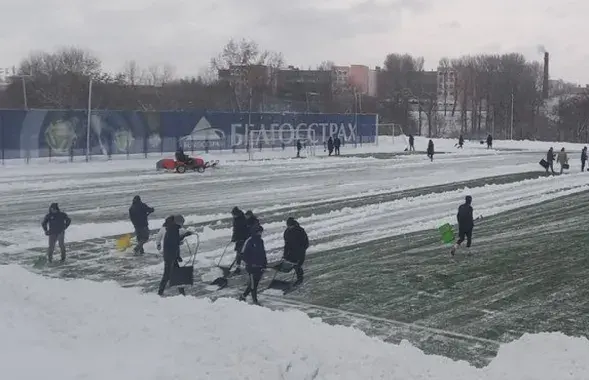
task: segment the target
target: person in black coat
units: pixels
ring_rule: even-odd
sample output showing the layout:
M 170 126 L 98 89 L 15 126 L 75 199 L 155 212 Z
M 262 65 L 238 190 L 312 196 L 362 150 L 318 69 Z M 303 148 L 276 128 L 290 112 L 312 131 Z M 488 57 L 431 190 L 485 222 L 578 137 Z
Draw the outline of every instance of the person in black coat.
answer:
M 458 148 L 463 148 L 464 143 L 464 139 L 462 135 L 460 135 L 459 138 L 458 144 Z
M 588 158 L 587 153 L 587 147 L 585 147 L 582 149 L 581 156 L 581 162 L 582 166 L 581 171 L 584 172 L 586 164 Z
M 257 289 L 263 273 L 264 268 L 267 266 L 267 257 L 263 239 L 262 239 L 261 235 L 263 231 L 263 226 L 257 225 L 252 228 L 251 235 L 246 241 L 242 253 L 242 257 L 246 264 L 246 269 L 249 275 L 249 279 L 247 287 L 244 292 L 240 297 L 240 301 L 245 301 L 251 292 L 253 303 L 259 305 L 257 294 Z
M 434 145 L 433 140 L 429 140 L 429 141 L 427 149 L 427 155 L 433 163 L 434 151 Z
M 486 139 L 487 145 L 487 149 L 491 149 L 492 147 L 493 138 L 491 134 L 490 133 L 487 137 L 487 141 Z
M 49 211 L 45 216 L 42 222 L 42 227 L 47 237 L 48 235 L 48 247 L 47 256 L 48 262 L 52 262 L 54 252 L 56 243 L 59 245 L 61 253 L 61 262 L 65 261 L 66 257 L 65 238 L 65 231 L 71 225 L 71 220 L 67 214 L 59 209 L 58 203 L 52 203 L 50 206 Z
M 467 248 L 471 248 L 472 238 L 472 234 L 474 226 L 473 209 L 471 205 L 472 201 L 472 198 L 469 194 L 465 199 L 465 203 L 459 206 L 457 216 L 458 225 L 459 233 L 459 239 L 452 248 L 451 253 L 453 256 L 457 249 L 466 238 L 467 242 Z
M 133 199 L 132 205 L 129 209 L 129 217 L 134 227 L 137 240 L 137 245 L 134 249 L 135 254 L 144 254 L 144 250 L 143 246 L 149 239 L 150 234 L 148 222 L 148 216 L 154 212 L 154 208 L 150 207 L 141 201 L 140 195 L 136 195 Z
M 236 268 L 234 273 L 236 274 L 240 273 L 241 269 L 240 267 L 241 263 L 241 253 L 245 242 L 250 235 L 245 214 L 238 207 L 234 207 L 231 212 L 233 218 L 232 229 L 232 235 L 231 242 L 235 243 L 234 249 L 236 253 L 235 262 Z
M 340 155 L 341 140 L 340 138 L 336 136 L 334 140 L 333 146 L 334 146 L 335 155 L 338 156 Z
M 308 236 L 306 232 L 294 218 L 289 217 L 286 222 L 287 227 L 284 233 L 284 250 L 283 259 L 295 264 L 294 268 L 297 278 L 294 284 L 295 286 L 303 282 L 303 277 L 304 273 L 302 266 L 305 260 L 306 254 L 309 244 Z
M 409 135 L 409 151 L 415 151 L 414 142 L 414 137 L 413 135 Z
M 302 144 L 300 140 L 297 140 L 296 145 L 297 154 L 296 157 L 299 158 L 300 156 L 300 151 L 301 151 L 303 147 L 302 148 Z
M 245 214 L 247 228 L 250 233 L 247 237 L 251 236 L 251 231 L 255 228 L 254 227 L 261 225 L 258 218 L 251 210 L 247 210 Z
M 328 155 L 331 156 L 333 152 L 334 148 L 334 145 L 333 138 L 330 136 L 328 139 L 327 143 Z
M 546 174 L 550 173 L 549 172 L 549 170 L 551 171 L 553 175 L 555 174 L 553 166 L 554 164 L 555 155 L 554 152 L 553 147 L 550 147 L 550 148 L 547 153 L 546 160 L 548 164 L 546 168 Z
M 170 280 L 173 274 L 174 269 L 179 267 L 179 262 L 183 262 L 180 253 L 180 246 L 185 237 L 192 235 L 192 232 L 188 231 L 183 234 L 180 234 L 180 229 L 184 223 L 184 218 L 180 215 L 168 217 L 164 224 L 166 231 L 163 244 L 164 272 L 161 279 L 158 291 L 158 295 L 163 296 L 164 291 L 167 284 Z M 180 287 L 178 289 L 180 294 L 185 295 L 184 288 Z

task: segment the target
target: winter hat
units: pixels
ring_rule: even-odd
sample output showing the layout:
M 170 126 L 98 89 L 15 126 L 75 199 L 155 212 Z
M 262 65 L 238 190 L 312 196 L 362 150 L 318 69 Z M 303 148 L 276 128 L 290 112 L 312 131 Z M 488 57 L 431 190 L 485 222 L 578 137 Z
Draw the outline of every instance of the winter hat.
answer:
M 51 204 L 49 209 L 50 211 L 52 210 L 59 211 L 59 208 L 58 203 L 54 203 L 56 202 L 52 203 Z
M 252 234 L 261 234 L 264 230 L 262 226 L 258 224 L 252 227 L 251 230 L 250 230 Z
M 247 210 L 245 213 L 246 216 L 252 216 L 254 215 L 252 211 L 251 210 Z
M 296 220 L 292 217 L 289 217 L 286 221 L 286 225 L 289 227 L 294 226 L 298 224 Z
M 235 215 L 239 214 L 240 210 L 236 205 L 232 210 L 231 213 L 233 215 Z
M 137 203 L 141 202 L 141 199 L 139 195 L 135 195 L 137 196 L 134 196 L 133 201 L 133 203 Z
M 165 220 L 163 226 L 165 227 L 170 226 L 173 222 L 174 224 L 174 216 L 172 215 L 170 216 L 168 216 Z
M 471 204 L 472 202 L 472 197 L 469 195 L 467 195 L 465 199 L 465 200 L 467 204 Z
M 178 225 L 179 226 L 183 226 L 185 222 L 185 220 L 183 216 L 178 214 L 179 215 L 174 215 L 173 218 L 174 223 Z

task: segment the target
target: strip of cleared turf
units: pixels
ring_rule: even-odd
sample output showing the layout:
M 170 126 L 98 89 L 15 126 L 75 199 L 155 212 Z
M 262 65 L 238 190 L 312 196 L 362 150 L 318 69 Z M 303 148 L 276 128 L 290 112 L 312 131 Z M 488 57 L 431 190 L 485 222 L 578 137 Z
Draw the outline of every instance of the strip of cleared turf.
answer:
M 584 201 L 589 193 L 585 192 L 530 207 L 523 208 L 485 219 L 475 228 L 473 254 L 469 259 L 460 250 L 455 261 L 450 259 L 448 247 L 441 245 L 436 231 L 426 231 L 387 239 L 310 256 L 307 263 L 308 273 L 305 287 L 288 296 L 294 300 L 435 328 L 448 330 L 485 339 L 507 342 L 517 338 L 526 332 L 547 331 L 560 331 L 572 335 L 584 335 L 589 327 L 589 259 L 585 249 L 589 239 L 584 227 L 588 221 L 589 205 Z M 431 344 L 419 339 L 416 343 L 424 350 L 481 364 L 487 360 L 486 355 L 473 358 L 473 349 L 482 347 L 482 352 L 495 349 L 480 343 L 458 347 L 444 347 L 435 342 Z M 350 323 L 345 315 L 340 318 L 332 315 L 333 322 Z

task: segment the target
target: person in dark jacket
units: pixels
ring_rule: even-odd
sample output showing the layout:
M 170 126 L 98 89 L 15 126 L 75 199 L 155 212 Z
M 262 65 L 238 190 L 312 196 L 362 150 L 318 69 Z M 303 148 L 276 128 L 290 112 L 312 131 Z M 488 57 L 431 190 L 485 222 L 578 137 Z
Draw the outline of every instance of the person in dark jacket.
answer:
M 173 274 L 174 269 L 179 267 L 179 262 L 183 262 L 180 253 L 180 246 L 185 237 L 192 235 L 192 232 L 188 231 L 183 234 L 180 234 L 180 230 L 184 223 L 184 218 L 180 215 L 175 215 L 167 218 L 165 223 L 166 231 L 163 244 L 164 268 L 164 272 L 158 290 L 158 295 L 162 296 L 166 286 Z M 185 295 L 184 288 L 180 287 L 178 289 L 180 294 Z
M 340 155 L 341 140 L 340 138 L 336 136 L 334 140 L 333 146 L 334 146 L 335 155 L 338 156 Z
M 581 162 L 582 166 L 581 171 L 584 172 L 586 164 L 588 158 L 587 153 L 587 147 L 585 147 L 582 149 L 581 156 Z
M 548 165 L 546 168 L 546 174 L 550 173 L 549 172 L 549 168 L 553 175 L 555 174 L 555 173 L 553 168 L 555 156 L 554 151 L 552 146 L 547 153 L 546 162 L 547 160 Z
M 466 238 L 467 242 L 467 248 L 471 248 L 472 238 L 472 234 L 474 226 L 473 209 L 471 205 L 472 201 L 472 198 L 469 194 L 465 199 L 465 203 L 459 206 L 457 216 L 458 225 L 459 233 L 459 239 L 452 248 L 451 253 L 453 256 L 456 251 L 461 244 Z
M 460 135 L 459 138 L 458 144 L 458 148 L 463 148 L 464 143 L 464 139 L 462 135 Z
M 333 152 L 334 148 L 334 145 L 333 138 L 330 136 L 327 142 L 328 155 L 331 156 Z
M 249 279 L 247 287 L 244 292 L 240 297 L 240 301 L 245 301 L 251 292 L 253 303 L 259 305 L 257 294 L 257 289 L 263 273 L 264 268 L 267 266 L 267 260 L 264 242 L 261 236 L 264 227 L 257 225 L 252 228 L 251 235 L 246 241 L 242 253 L 242 257 L 246 264 L 246 269 L 249 275 Z
M 235 243 L 234 249 L 236 253 L 235 262 L 236 268 L 234 273 L 238 275 L 241 271 L 240 264 L 241 266 L 241 253 L 245 242 L 250 235 L 249 229 L 247 223 L 246 217 L 243 212 L 238 207 L 234 207 L 231 212 L 233 218 L 232 231 L 232 235 L 231 242 Z
M 148 216 L 154 212 L 154 208 L 150 207 L 141 201 L 140 195 L 136 195 L 133 199 L 132 205 L 129 209 L 129 217 L 134 227 L 137 240 L 137 245 L 134 249 L 135 254 L 144 254 L 144 250 L 143 245 L 149 240 L 150 230 L 149 232 Z
M 299 140 L 297 140 L 296 145 L 297 154 L 296 157 L 298 158 L 300 157 L 300 153 L 303 147 L 301 141 Z
M 414 142 L 414 137 L 413 135 L 409 135 L 409 151 L 415 151 Z
M 306 251 L 309 246 L 309 240 L 306 232 L 294 218 L 289 217 L 286 222 L 287 227 L 284 233 L 284 250 L 283 259 L 287 261 L 295 264 L 294 268 L 297 278 L 294 284 L 296 286 L 303 282 L 303 278 L 304 272 L 302 268 L 306 255 Z
M 67 214 L 59 209 L 58 203 L 51 203 L 48 214 L 47 213 L 42 222 L 42 227 L 47 237 L 48 235 L 48 245 L 47 258 L 48 262 L 52 262 L 54 252 L 56 243 L 59 245 L 61 253 L 61 262 L 65 261 L 66 257 L 65 238 L 65 231 L 71 225 L 71 220 Z
M 434 151 L 434 145 L 433 140 L 429 140 L 429 141 L 427 149 L 427 155 L 433 163 Z
M 259 219 L 254 214 L 251 210 L 247 210 L 245 214 L 246 222 L 247 227 L 251 235 L 251 231 L 255 228 L 253 227 L 258 226 L 260 225 Z
M 487 145 L 487 149 L 491 149 L 492 147 L 492 146 L 493 139 L 490 133 L 487 137 L 487 141 L 486 139 Z

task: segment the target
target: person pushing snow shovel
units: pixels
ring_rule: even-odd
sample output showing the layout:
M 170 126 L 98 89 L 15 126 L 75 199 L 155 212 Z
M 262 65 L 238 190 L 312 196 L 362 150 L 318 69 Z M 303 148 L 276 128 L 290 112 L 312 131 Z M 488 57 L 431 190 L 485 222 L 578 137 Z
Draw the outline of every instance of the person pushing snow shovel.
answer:
M 465 199 L 465 203 L 459 206 L 457 216 L 458 225 L 459 229 L 459 237 L 458 241 L 454 244 L 451 250 L 451 255 L 453 256 L 458 248 L 466 238 L 467 242 L 468 256 L 472 255 L 469 249 L 471 247 L 472 239 L 472 234 L 474 226 L 473 209 L 471 205 L 472 201 L 472 198 L 469 194 Z

